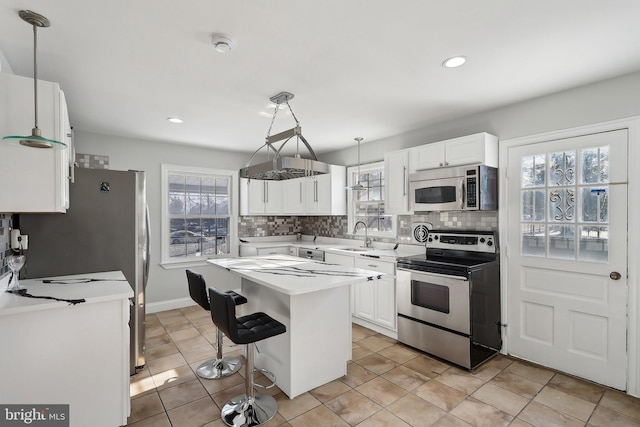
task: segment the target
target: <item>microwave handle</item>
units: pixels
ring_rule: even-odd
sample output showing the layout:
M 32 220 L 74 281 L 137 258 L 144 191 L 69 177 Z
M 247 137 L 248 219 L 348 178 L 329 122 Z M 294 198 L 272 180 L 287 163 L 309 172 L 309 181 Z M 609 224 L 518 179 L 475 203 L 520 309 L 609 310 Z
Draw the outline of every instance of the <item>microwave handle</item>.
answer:
M 465 206 L 465 199 L 466 195 L 465 186 L 465 180 L 463 177 L 460 187 L 461 191 L 460 192 L 460 206 L 461 210 L 464 210 Z

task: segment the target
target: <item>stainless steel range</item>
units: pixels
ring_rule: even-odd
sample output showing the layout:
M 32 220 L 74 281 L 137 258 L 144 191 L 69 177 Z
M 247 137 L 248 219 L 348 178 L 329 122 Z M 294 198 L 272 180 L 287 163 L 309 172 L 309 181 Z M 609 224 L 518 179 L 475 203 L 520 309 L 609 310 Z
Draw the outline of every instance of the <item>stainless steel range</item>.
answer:
M 497 236 L 493 232 L 471 231 L 429 231 L 425 238 L 426 254 L 397 259 L 398 337 L 399 341 L 468 369 L 473 369 L 497 353 L 501 347 L 500 286 Z

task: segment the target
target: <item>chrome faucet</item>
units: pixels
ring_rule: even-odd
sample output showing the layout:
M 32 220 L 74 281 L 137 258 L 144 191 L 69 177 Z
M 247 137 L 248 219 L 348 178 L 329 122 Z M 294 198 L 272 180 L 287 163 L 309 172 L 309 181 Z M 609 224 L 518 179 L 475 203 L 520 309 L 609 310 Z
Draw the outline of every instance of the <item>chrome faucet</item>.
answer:
M 358 225 L 362 224 L 364 227 L 365 233 L 365 237 L 364 246 L 368 248 L 370 248 L 372 243 L 370 238 L 368 238 L 368 228 L 365 222 L 360 220 L 356 222 L 354 226 L 353 233 L 356 234 L 358 226 Z

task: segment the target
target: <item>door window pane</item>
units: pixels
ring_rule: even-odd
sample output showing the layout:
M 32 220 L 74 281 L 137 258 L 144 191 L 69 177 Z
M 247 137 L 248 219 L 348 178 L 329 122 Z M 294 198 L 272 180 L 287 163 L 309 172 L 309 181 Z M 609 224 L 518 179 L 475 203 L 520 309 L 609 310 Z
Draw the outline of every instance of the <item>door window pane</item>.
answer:
M 541 154 L 537 155 L 522 157 L 522 188 L 531 187 L 539 187 L 545 185 L 545 180 L 546 168 L 545 155 Z
M 570 150 L 522 157 L 521 162 L 521 251 L 522 255 L 575 260 L 590 262 L 606 262 L 608 258 L 609 185 L 609 146 L 602 146 L 574 151 Z
M 523 224 L 521 227 L 521 231 L 522 247 L 521 251 L 523 255 L 543 257 L 546 256 L 546 237 L 547 239 L 546 226 L 543 224 Z
M 600 187 L 585 187 L 581 189 L 582 222 L 587 222 L 608 223 L 608 186 L 602 186 Z
M 586 184 L 605 183 L 609 182 L 609 146 L 605 146 L 581 150 L 582 169 L 582 183 Z
M 601 262 L 608 262 L 608 227 L 594 226 L 580 226 L 580 242 L 579 255 L 578 259 L 582 261 Z
M 556 222 L 573 222 L 575 219 L 575 189 L 553 189 L 548 191 L 549 209 L 549 221 Z
M 575 226 L 559 225 L 551 225 L 548 232 L 549 242 L 549 258 L 569 259 L 573 261 L 576 257 L 575 250 Z
M 575 159 L 576 155 L 575 151 L 568 151 L 570 152 L 549 153 L 549 186 L 566 185 L 573 185 L 575 182 Z
M 539 222 L 545 220 L 545 190 L 526 190 L 522 192 L 522 216 L 521 221 L 526 222 L 532 221 Z

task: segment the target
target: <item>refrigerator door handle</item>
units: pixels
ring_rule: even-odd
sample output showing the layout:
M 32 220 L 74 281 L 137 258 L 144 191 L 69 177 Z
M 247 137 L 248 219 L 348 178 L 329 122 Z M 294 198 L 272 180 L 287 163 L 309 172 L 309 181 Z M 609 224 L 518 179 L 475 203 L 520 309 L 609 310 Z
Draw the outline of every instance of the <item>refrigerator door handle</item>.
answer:
M 147 284 L 149 274 L 150 260 L 150 218 L 149 209 L 146 205 L 145 220 L 145 251 L 144 266 L 143 289 L 145 289 Z

